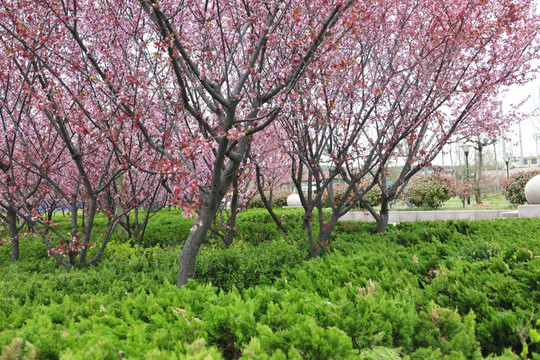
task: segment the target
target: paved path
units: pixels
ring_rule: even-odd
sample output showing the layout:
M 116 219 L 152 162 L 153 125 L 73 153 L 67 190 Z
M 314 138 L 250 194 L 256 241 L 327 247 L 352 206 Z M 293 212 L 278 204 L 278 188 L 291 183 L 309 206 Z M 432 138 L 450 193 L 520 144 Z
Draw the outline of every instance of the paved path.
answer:
M 475 220 L 492 219 L 510 217 L 520 217 L 520 213 L 516 210 L 458 210 L 454 211 L 448 210 L 436 210 L 432 211 L 389 211 L 389 223 L 420 221 L 447 220 L 455 220 L 462 219 Z M 353 211 L 344 215 L 340 220 L 347 221 L 375 221 L 371 214 L 360 211 Z

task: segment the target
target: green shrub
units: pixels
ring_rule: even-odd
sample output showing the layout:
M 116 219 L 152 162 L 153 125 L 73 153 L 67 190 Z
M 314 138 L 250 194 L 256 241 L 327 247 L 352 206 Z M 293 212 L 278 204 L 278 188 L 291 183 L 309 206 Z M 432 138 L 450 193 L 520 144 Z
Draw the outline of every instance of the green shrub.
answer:
M 1 353 L 1 360 L 29 360 L 38 359 L 37 352 L 34 346 L 30 342 L 26 341 L 21 338 L 14 338 L 9 346 L 4 346 Z
M 185 218 L 180 210 L 175 209 L 169 210 L 164 209 L 150 218 L 141 245 L 145 247 L 152 247 L 156 245 L 165 246 L 170 246 L 183 245 L 189 234 L 194 223 L 193 219 Z
M 195 274 L 200 281 L 208 282 L 229 292 L 232 288 L 245 289 L 260 284 L 269 284 L 282 273 L 283 269 L 290 269 L 308 258 L 307 243 L 296 241 L 288 241 L 284 239 L 280 239 L 269 242 L 262 243 L 257 246 L 249 243 L 235 243 L 227 249 L 222 249 L 217 247 L 204 249 L 197 258 Z
M 204 318 L 212 320 L 205 322 L 205 329 L 209 343 L 215 345 L 223 354 L 226 359 L 238 358 L 241 353 L 244 346 L 248 344 L 251 338 L 256 335 L 256 320 L 254 314 L 255 308 L 254 299 L 244 300 L 235 293 L 223 299 L 224 303 L 217 305 L 207 307 L 204 312 Z
M 402 195 L 403 200 L 409 205 L 415 207 L 420 207 L 437 208 L 441 206 L 455 194 L 455 183 L 453 177 L 443 172 L 436 171 L 430 174 L 422 174 L 414 176 L 407 185 Z
M 240 242 L 249 242 L 256 245 L 265 242 L 271 241 L 282 236 L 283 232 L 279 229 L 266 209 L 252 209 L 254 210 L 245 211 L 238 214 L 236 226 L 235 241 Z M 297 237 L 298 232 L 303 232 L 302 228 L 303 222 L 302 217 L 304 214 L 304 210 L 300 208 L 292 208 L 288 209 L 276 209 L 275 213 L 281 220 L 293 237 Z M 329 221 L 330 212 L 324 212 L 325 221 Z M 313 218 L 317 219 L 318 213 L 315 209 Z
M 530 179 L 536 175 L 540 174 L 540 170 L 534 170 L 532 171 L 524 171 L 514 174 L 509 178 L 504 180 L 502 185 L 503 193 L 508 201 L 514 205 L 519 205 L 524 204 L 527 202 L 525 197 L 524 190 L 527 183 Z
M 268 201 L 272 201 L 271 202 L 273 208 L 278 208 L 282 207 L 287 206 L 287 198 L 294 192 L 286 190 L 273 190 L 271 195 L 269 191 L 265 191 L 265 195 Z M 250 209 L 259 208 L 265 208 L 264 204 L 259 193 L 250 200 L 246 206 L 246 208 Z
M 411 356 L 411 360 L 435 359 L 446 358 L 477 359 L 481 358 L 480 347 L 475 338 L 475 314 L 470 312 L 462 318 L 459 314 L 452 310 L 439 307 L 432 302 L 425 311 L 422 311 L 420 315 L 420 321 L 415 333 L 415 344 L 417 349 Z
M 277 226 L 272 218 L 266 209 L 255 209 L 239 213 L 237 217 L 235 239 L 235 241 L 245 242 L 249 242 L 253 244 L 257 244 L 270 241 L 279 236 L 282 232 Z M 289 212 L 285 213 L 279 213 L 283 222 L 287 222 Z
M 0 349 L 10 346 L 17 337 L 33 345 L 38 358 L 100 359 L 105 358 L 203 359 L 208 358 L 278 359 L 355 358 L 378 359 L 479 359 L 483 356 L 500 359 L 516 359 L 523 349 L 516 329 L 528 329 L 531 336 L 538 330 L 536 305 L 540 302 L 540 243 L 538 235 L 539 219 L 500 219 L 502 220 L 401 223 L 380 234 L 375 234 L 375 223 L 339 223 L 325 255 L 306 262 L 305 240 L 300 232 L 268 239 L 258 244 L 237 242 L 225 252 L 216 246 L 203 245 L 197 261 L 198 280 L 187 283 L 180 291 L 175 287 L 180 248 L 154 246 L 150 248 L 112 240 L 102 261 L 88 269 L 74 269 L 68 274 L 61 268 L 38 265 L 54 263 L 51 259 L 23 260 L 18 264 L 0 263 Z M 533 358 L 539 345 L 530 340 L 528 351 Z M 302 212 L 290 213 L 295 223 Z M 256 210 L 250 220 L 263 214 Z
M 381 201 L 381 195 L 382 193 L 380 187 L 374 185 L 363 197 L 373 206 L 377 206 Z M 342 198 L 344 194 L 347 189 L 347 186 L 335 186 L 333 189 L 334 199 L 334 203 L 337 204 Z M 362 202 L 356 200 L 356 196 L 352 191 L 349 195 L 349 200 L 353 200 L 355 204 L 354 207 L 362 209 L 364 207 Z M 330 199 L 326 191 L 323 197 L 323 207 L 331 207 Z M 370 181 L 366 180 L 362 180 L 359 185 L 359 191 L 363 191 L 369 185 Z

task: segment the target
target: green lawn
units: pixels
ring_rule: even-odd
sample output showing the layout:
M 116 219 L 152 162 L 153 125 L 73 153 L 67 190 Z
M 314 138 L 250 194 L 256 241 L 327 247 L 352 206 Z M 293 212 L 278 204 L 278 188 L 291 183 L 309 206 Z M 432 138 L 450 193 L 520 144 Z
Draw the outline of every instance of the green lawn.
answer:
M 459 198 L 452 198 L 445 203 L 444 205 L 437 209 L 407 207 L 404 203 L 400 202 L 392 206 L 391 210 L 398 211 L 421 210 L 504 210 L 508 209 L 509 210 L 516 209 L 517 207 L 504 198 L 503 194 L 485 194 L 483 197 L 483 204 L 479 205 L 475 204 L 475 198 L 471 197 L 469 205 L 464 206 Z

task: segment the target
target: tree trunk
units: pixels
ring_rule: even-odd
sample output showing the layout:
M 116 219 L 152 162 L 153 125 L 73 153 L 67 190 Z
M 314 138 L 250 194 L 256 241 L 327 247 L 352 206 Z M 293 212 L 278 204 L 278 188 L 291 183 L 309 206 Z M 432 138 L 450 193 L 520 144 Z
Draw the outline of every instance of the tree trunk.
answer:
M 339 215 L 335 212 L 333 212 L 330 221 L 319 229 L 318 244 L 322 245 L 323 246 L 328 246 L 328 241 L 335 228 L 335 227 L 339 220 Z
M 11 244 L 11 263 L 14 263 L 19 260 L 20 255 L 19 254 L 19 240 L 18 236 L 17 217 L 16 213 L 14 209 L 8 206 L 7 211 L 7 219 L 9 231 L 10 240 Z
M 273 196 L 273 189 L 270 190 L 270 199 L 267 199 L 264 193 L 264 189 L 261 180 L 262 176 L 259 165 L 257 163 L 256 168 L 256 182 L 258 191 L 262 201 L 265 207 L 275 223 L 278 227 L 284 234 L 288 234 L 288 230 L 282 222 L 278 217 L 273 210 L 272 206 Z
M 150 216 L 150 208 L 149 206 L 145 214 L 145 216 L 143 222 L 139 228 L 137 233 L 136 238 L 139 243 L 142 243 Z M 136 217 L 137 220 L 135 221 L 138 221 L 138 217 Z
M 113 219 L 117 216 L 122 213 L 124 209 L 122 207 L 122 202 L 124 195 L 124 180 L 125 174 L 123 173 L 114 180 L 114 187 L 118 195 L 115 197 L 114 202 L 113 215 L 110 217 Z M 121 237 L 125 238 L 130 237 L 130 233 L 127 229 L 122 226 L 116 226 L 116 234 Z M 115 168 L 115 173 L 117 170 Z
M 389 216 L 388 212 L 385 213 L 381 211 L 378 218 L 376 219 L 377 225 L 376 233 L 381 233 L 386 232 L 388 223 Z
M 216 158 L 214 162 L 214 166 L 212 183 L 207 195 L 203 196 L 203 203 L 199 213 L 199 223 L 193 227 L 183 247 L 181 254 L 177 284 L 179 289 L 186 284 L 188 280 L 194 276 L 195 262 L 200 248 L 210 228 L 213 224 L 221 203 L 231 185 L 234 178 L 237 174 L 243 159 L 249 149 L 249 137 L 246 136 L 241 139 L 236 147 L 236 151 L 230 151 L 229 154 L 234 154 L 234 157 L 229 157 L 229 162 L 225 165 L 226 154 L 228 150 L 229 145 L 228 141 L 222 141 L 216 153 Z
M 224 235 L 223 240 L 227 248 L 231 245 L 234 239 L 238 209 L 238 199 L 239 195 L 238 184 L 238 180 L 236 176 L 233 181 L 233 194 L 230 205 L 230 213 L 229 218 L 227 221 L 227 227 Z
M 53 214 L 54 216 L 54 211 L 56 207 L 56 205 L 55 201 L 52 201 L 50 205 L 49 203 L 49 207 L 50 208 L 46 209 L 47 216 L 47 220 L 50 222 L 52 222 Z M 49 228 L 47 228 L 46 230 L 46 234 L 48 232 Z
M 317 258 L 320 254 L 320 245 L 315 243 L 315 242 L 311 221 L 313 215 L 314 214 L 311 213 L 303 215 L 303 220 L 304 218 L 303 225 L 304 229 L 306 229 L 308 236 L 309 243 L 310 249 L 310 254 L 311 258 Z
M 78 211 L 76 199 L 74 199 L 71 205 L 71 231 L 72 237 L 76 236 L 79 230 L 78 229 Z
M 379 212 L 378 216 L 376 217 L 377 227 L 376 232 L 378 233 L 382 233 L 386 231 L 387 229 L 388 222 L 389 218 L 389 201 L 386 197 L 381 200 L 381 209 Z
M 178 288 L 180 288 L 187 283 L 189 279 L 192 279 L 194 275 L 195 263 L 198 252 L 215 217 L 217 209 L 204 205 L 201 209 L 199 220 L 200 220 L 199 226 L 194 226 L 191 231 L 182 249 L 179 267 L 179 271 L 177 283 Z
M 133 239 L 137 240 L 138 229 L 137 222 L 137 218 L 135 215 L 135 222 L 133 226 L 133 228 L 131 224 L 131 215 L 129 211 L 128 213 L 124 214 L 123 219 L 124 217 L 124 221 L 120 221 L 118 222 L 118 226 L 122 227 L 126 230 L 128 235 L 127 235 L 129 239 Z
M 90 239 L 93 228 L 95 215 L 97 208 L 97 199 L 93 198 L 90 201 L 86 222 L 84 229 L 82 243 L 80 244 L 79 255 L 79 260 L 81 264 L 85 264 L 86 260 L 86 256 L 89 244 L 90 244 Z

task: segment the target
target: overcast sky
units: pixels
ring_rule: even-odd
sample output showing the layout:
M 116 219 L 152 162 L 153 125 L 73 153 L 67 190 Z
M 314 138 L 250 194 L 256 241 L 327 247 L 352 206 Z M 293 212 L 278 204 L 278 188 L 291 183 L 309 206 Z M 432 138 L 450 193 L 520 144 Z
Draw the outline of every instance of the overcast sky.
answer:
M 527 156 L 540 155 L 540 154 L 537 154 L 536 142 L 534 138 L 534 134 L 540 134 L 540 118 L 536 116 L 526 120 L 521 123 L 521 143 L 520 142 L 519 127 L 515 126 L 513 130 L 514 134 L 511 138 L 512 140 L 512 144 L 513 155 L 517 157 L 521 155 L 520 144 L 522 143 L 523 151 L 523 156 Z M 503 111 L 505 111 L 513 104 L 518 103 L 529 96 L 529 100 L 524 104 L 523 109 L 526 111 L 531 111 L 540 108 L 540 78 L 537 78 L 536 80 L 524 86 L 513 86 L 505 97 L 503 103 Z
M 524 157 L 539 155 L 537 152 L 536 142 L 534 138 L 535 133 L 540 134 L 540 117 L 532 117 L 521 122 L 521 143 L 520 138 L 519 126 L 516 125 L 507 136 L 510 140 L 506 142 L 506 153 L 516 158 L 521 158 L 521 149 L 520 144 L 522 144 L 523 152 Z M 514 86 L 510 88 L 503 100 L 503 110 L 506 114 L 513 104 L 518 104 L 528 97 L 527 102 L 523 104 L 522 108 L 524 112 L 532 112 L 536 109 L 540 109 L 540 74 L 538 78 L 524 86 Z M 446 148 L 444 158 L 440 155 L 433 161 L 433 165 L 442 166 L 458 165 L 459 163 L 464 161 L 463 149 L 456 145 L 452 145 L 452 156 L 449 152 L 449 147 Z M 497 144 L 497 157 L 501 165 L 504 164 L 503 147 L 502 141 Z M 469 159 L 470 163 L 474 163 L 474 153 L 471 153 Z M 493 147 L 489 146 L 486 150 L 493 153 Z M 538 145 L 540 151 L 540 142 Z

